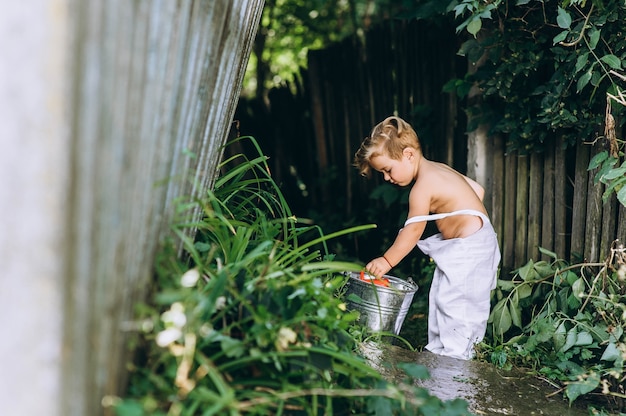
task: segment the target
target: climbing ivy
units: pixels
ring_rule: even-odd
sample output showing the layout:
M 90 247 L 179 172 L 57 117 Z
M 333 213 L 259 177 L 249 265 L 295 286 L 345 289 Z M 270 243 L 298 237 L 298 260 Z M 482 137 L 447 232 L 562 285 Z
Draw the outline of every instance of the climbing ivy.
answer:
M 604 119 L 607 93 L 619 95 L 619 73 L 626 65 L 626 40 L 623 23 L 626 16 L 626 6 L 623 1 L 612 0 L 587 2 L 583 0 L 547 1 L 530 0 L 502 1 L 463 0 L 450 2 L 448 8 L 460 21 L 456 31 L 470 35 L 458 52 L 467 57 L 475 69 L 462 78 L 453 80 L 445 87 L 462 95 L 470 91 L 470 86 L 477 86 L 482 93 L 482 100 L 472 105 L 470 111 L 472 123 L 467 129 L 472 130 L 479 124 L 491 125 L 491 134 L 503 134 L 507 139 L 508 149 L 525 152 L 542 149 L 547 139 L 555 135 L 564 139 L 564 144 L 569 145 L 579 141 L 592 141 L 600 134 Z

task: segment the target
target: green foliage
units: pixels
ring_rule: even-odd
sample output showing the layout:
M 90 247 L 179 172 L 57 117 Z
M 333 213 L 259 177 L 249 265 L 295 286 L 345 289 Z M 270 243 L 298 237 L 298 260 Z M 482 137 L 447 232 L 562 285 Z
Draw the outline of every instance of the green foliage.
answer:
M 626 160 L 619 165 L 619 157 L 612 156 L 608 151 L 604 150 L 594 156 L 590 162 L 588 170 L 599 169 L 594 177 L 594 183 L 604 183 L 606 186 L 603 196 L 603 201 L 606 202 L 611 194 L 615 192 L 618 200 L 622 205 L 626 206 Z M 619 156 L 623 157 L 623 152 Z
M 616 241 L 606 262 L 591 264 L 587 263 L 570 265 L 551 252 L 541 249 L 542 253 L 551 258 L 552 262 L 532 260 L 515 271 L 512 280 L 499 280 L 494 294 L 492 311 L 490 315 L 488 335 L 483 346 L 483 353 L 492 362 L 501 367 L 509 367 L 514 364 L 532 368 L 536 372 L 563 384 L 565 395 L 571 402 L 591 392 L 600 393 L 608 397 L 626 398 L 624 387 L 625 376 L 624 361 L 626 357 L 626 338 L 623 325 L 626 321 L 626 249 Z
M 259 91 L 265 91 L 281 83 L 294 81 L 294 74 L 307 66 L 307 54 L 309 50 L 322 48 L 349 36 L 360 33 L 369 26 L 379 20 L 392 15 L 398 6 L 394 0 L 354 0 L 350 1 L 336 0 L 267 0 L 264 9 L 244 83 L 243 95 L 250 96 L 256 92 L 257 97 L 264 95 Z
M 141 336 L 127 394 L 122 398 L 108 399 L 118 416 L 151 415 L 325 414 L 430 415 L 468 415 L 466 402 L 460 401 L 443 402 L 414 385 L 414 380 L 425 376 L 424 367 L 409 364 L 403 367 L 406 377 L 404 382 L 389 383 L 358 354 L 357 312 L 348 312 L 340 291 L 347 278 L 342 271 L 360 271 L 361 265 L 334 261 L 325 248 L 326 240 L 371 227 L 359 226 L 325 235 L 315 227 L 302 226 L 292 215 L 278 188 L 269 175 L 264 155 L 250 160 L 238 155 L 223 162 L 224 169 L 213 190 L 200 200 L 179 204 L 179 217 L 172 228 L 177 238 L 164 246 L 157 263 L 158 276 L 150 303 L 137 309 L 137 317 L 145 331 Z
M 626 65 L 626 39 L 623 35 L 623 22 L 626 17 L 626 6 L 623 1 L 588 2 L 578 1 L 544 1 L 528 0 L 487 2 L 475 0 L 452 1 L 449 8 L 461 21 L 456 31 L 466 31 L 473 36 L 463 44 L 459 52 L 473 63 L 483 62 L 461 80 L 452 80 L 447 86 L 448 90 L 466 93 L 473 84 L 482 91 L 483 101 L 468 110 L 471 122 L 467 130 L 474 130 L 478 124 L 491 125 L 491 134 L 504 134 L 507 138 L 508 149 L 525 152 L 542 150 L 544 142 L 553 136 L 565 139 L 566 145 L 582 140 L 594 140 L 602 123 L 607 92 L 614 94 L 619 91 L 617 75 Z

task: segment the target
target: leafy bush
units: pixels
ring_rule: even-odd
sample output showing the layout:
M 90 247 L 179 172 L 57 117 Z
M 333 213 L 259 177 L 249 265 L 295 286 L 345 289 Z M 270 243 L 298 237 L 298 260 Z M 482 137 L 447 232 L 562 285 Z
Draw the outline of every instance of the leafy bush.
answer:
M 626 358 L 626 336 L 623 331 L 626 320 L 626 250 L 616 240 L 609 256 L 604 263 L 586 263 L 570 265 L 551 252 L 540 250 L 554 260 L 550 263 L 545 261 L 531 261 L 515 271 L 512 280 L 498 280 L 492 311 L 489 320 L 489 334 L 481 348 L 483 356 L 501 367 L 506 367 L 514 364 L 532 368 L 536 372 L 563 385 L 565 394 L 570 402 L 589 393 L 599 393 L 616 402 L 619 407 L 626 398 L 624 362 Z
M 370 227 L 360 226 L 324 236 L 318 228 L 298 225 L 268 172 L 264 156 L 249 160 L 237 154 L 223 163 L 225 169 L 212 191 L 201 200 L 180 205 L 180 218 L 173 227 L 178 239 L 170 242 L 160 254 L 157 267 L 158 277 L 150 304 L 141 306 L 138 316 L 148 331 L 141 334 L 126 398 L 108 398 L 118 416 L 151 415 L 204 415 L 273 414 L 324 415 L 360 414 L 397 415 L 467 415 L 467 403 L 460 400 L 442 402 L 414 384 L 414 379 L 428 376 L 426 369 L 415 364 L 403 365 L 407 380 L 394 384 L 385 380 L 358 352 L 359 338 L 364 332 L 356 323 L 357 312 L 348 312 L 340 294 L 347 277 L 340 272 L 361 270 L 359 265 L 334 261 L 325 250 L 325 240 Z M 203 213 L 200 221 L 188 220 L 198 212 Z M 192 239 L 189 230 L 197 230 Z

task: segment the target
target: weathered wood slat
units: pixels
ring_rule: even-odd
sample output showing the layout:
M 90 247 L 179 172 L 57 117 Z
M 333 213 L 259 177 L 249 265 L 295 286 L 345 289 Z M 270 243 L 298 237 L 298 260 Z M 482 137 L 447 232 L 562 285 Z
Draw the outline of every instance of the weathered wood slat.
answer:
M 576 148 L 576 158 L 574 178 L 574 187 L 572 207 L 571 246 L 570 256 L 574 261 L 576 257 L 583 257 L 585 246 L 585 231 L 587 210 L 586 197 L 587 199 L 588 179 L 587 169 L 589 158 L 589 147 L 580 143 Z
M 504 223 L 505 191 L 505 158 L 502 137 L 498 135 L 494 138 L 493 145 L 493 176 L 491 202 L 490 206 L 486 207 L 488 209 L 492 223 L 497 234 L 501 251 L 503 246 Z
M 543 154 L 543 169 L 542 208 L 541 231 L 541 247 L 551 251 L 555 252 L 555 217 L 556 213 L 555 209 L 556 189 L 555 166 L 555 151 L 554 146 L 548 146 Z M 548 261 L 552 259 L 542 254 L 542 260 Z
M 603 226 L 602 207 L 602 186 L 594 184 L 594 176 L 598 169 L 592 171 L 588 172 L 586 202 L 587 206 L 586 211 L 586 218 L 584 244 L 585 242 L 584 257 L 587 261 L 595 262 L 599 260 L 601 230 Z M 587 160 L 587 166 L 589 161 Z
M 620 204 L 619 207 L 617 232 L 616 235 L 617 239 L 619 239 L 622 244 L 626 245 L 626 207 Z
M 518 158 L 516 154 L 509 154 L 505 156 L 504 183 L 504 206 L 503 229 L 502 235 L 503 243 L 501 248 L 502 252 L 502 268 L 505 273 L 511 270 L 516 266 L 515 262 L 516 220 L 516 207 L 517 203 L 516 199 L 517 191 L 517 166 Z
M 560 141 L 557 140 L 554 146 L 554 243 L 554 252 L 561 258 L 569 258 L 568 245 L 569 237 L 567 221 L 571 207 L 567 198 L 567 190 L 569 185 L 568 181 L 566 165 L 566 150 L 561 146 Z
M 526 252 L 528 257 L 534 259 L 539 258 L 538 246 L 541 241 L 541 226 L 543 215 L 542 202 L 543 204 L 543 187 L 544 183 L 543 166 L 543 156 L 538 153 L 531 153 L 530 158 L 529 185 L 527 226 L 528 226 L 527 243 Z
M 600 248 L 598 258 L 601 261 L 607 257 L 611 248 L 613 240 L 617 238 L 618 227 L 617 226 L 618 217 L 617 198 L 613 197 L 607 200 L 602 206 L 602 221 L 600 229 Z M 605 186 L 598 184 L 597 186 L 604 192 Z
M 517 183 L 515 218 L 515 235 L 514 240 L 515 254 L 514 252 L 515 265 L 523 265 L 528 259 L 527 247 L 528 225 L 528 218 L 529 178 L 529 157 L 525 155 L 520 155 L 517 159 L 517 175 L 516 179 Z

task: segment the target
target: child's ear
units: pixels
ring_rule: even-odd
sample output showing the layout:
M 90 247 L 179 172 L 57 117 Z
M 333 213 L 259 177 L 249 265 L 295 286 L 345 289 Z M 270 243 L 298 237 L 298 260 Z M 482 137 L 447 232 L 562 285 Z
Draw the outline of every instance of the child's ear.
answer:
M 403 155 L 409 159 L 413 156 L 415 156 L 415 149 L 411 148 L 412 147 L 408 147 L 403 150 Z

